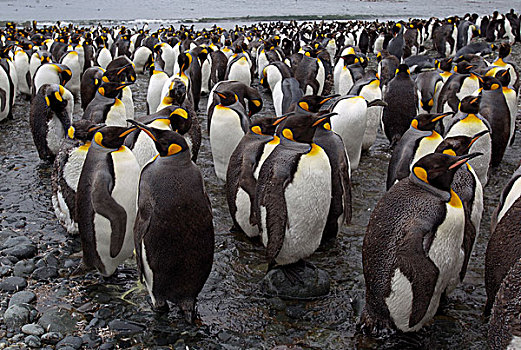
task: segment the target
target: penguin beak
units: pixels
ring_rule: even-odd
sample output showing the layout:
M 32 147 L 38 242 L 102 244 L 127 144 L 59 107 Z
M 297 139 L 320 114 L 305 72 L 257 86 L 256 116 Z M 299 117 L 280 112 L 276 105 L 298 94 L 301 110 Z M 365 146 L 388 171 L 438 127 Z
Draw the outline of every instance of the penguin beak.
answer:
M 339 114 L 335 112 L 331 112 L 320 116 L 312 125 L 312 127 L 316 127 L 317 126 L 325 120 L 331 117 L 332 116 Z
M 272 125 L 274 126 L 277 126 L 279 124 L 288 117 L 287 115 L 285 116 L 283 116 L 274 121 Z
M 330 95 L 324 98 L 319 104 L 321 105 L 330 100 L 341 95 L 337 94 L 333 94 L 335 95 Z
M 444 118 L 445 117 L 449 116 L 450 115 L 454 115 L 454 113 L 452 112 L 448 113 L 447 113 L 439 115 L 431 120 L 433 121 L 431 122 L 435 122 Z
M 116 90 L 119 90 L 125 88 L 125 87 L 133 84 L 133 82 L 123 82 L 119 84 L 121 85 L 117 87 Z
M 136 126 L 135 130 L 136 129 L 138 128 L 147 134 L 153 141 L 157 141 L 157 139 L 150 128 L 144 124 L 132 119 L 127 119 L 127 123 L 128 122 Z
M 475 135 L 473 139 L 471 141 L 468 147 L 469 150 L 472 145 L 474 143 L 481 137 L 489 133 L 489 130 L 487 129 Z
M 450 170 L 456 168 L 457 168 L 471 159 L 475 158 L 475 157 L 483 155 L 483 153 L 477 152 L 474 153 L 466 155 L 463 155 L 459 157 L 457 157 L 457 161 L 450 165 L 448 169 Z
M 220 92 L 216 91 L 215 90 L 215 94 L 217 94 L 220 98 L 225 99 L 226 99 L 226 96 Z
M 138 129 L 136 128 L 138 127 L 131 127 L 129 128 L 125 131 L 120 134 L 119 137 L 122 138 L 126 136 L 132 132 Z

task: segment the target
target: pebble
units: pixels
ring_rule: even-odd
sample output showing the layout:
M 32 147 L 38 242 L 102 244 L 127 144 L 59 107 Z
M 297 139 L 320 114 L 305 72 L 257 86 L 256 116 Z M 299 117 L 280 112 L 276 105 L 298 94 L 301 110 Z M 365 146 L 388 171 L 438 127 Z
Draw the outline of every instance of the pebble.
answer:
M 14 343 L 21 341 L 24 337 L 24 335 L 22 334 L 17 334 L 13 336 L 11 340 Z
M 34 348 L 40 348 L 41 346 L 41 341 L 37 336 L 33 335 L 30 335 L 25 338 L 24 343 L 28 346 Z
M 37 262 L 37 267 L 41 267 L 48 266 L 58 267 L 59 263 L 59 262 L 55 255 L 51 253 L 48 253 L 41 259 Z
M 75 316 L 73 316 L 71 312 L 65 309 L 54 307 L 44 312 L 38 322 L 42 327 L 48 331 L 66 333 L 70 333 L 76 329 L 76 322 L 80 320 Z
M 36 295 L 34 292 L 30 291 L 21 291 L 12 295 L 9 302 L 9 307 L 10 307 L 14 305 L 21 304 L 26 303 L 24 304 L 29 304 L 35 301 L 36 299 Z
M 24 325 L 30 322 L 32 306 L 28 304 L 18 304 L 10 307 L 5 311 L 4 316 L 4 322 L 9 329 L 18 329 Z
M 286 315 L 291 318 L 296 319 L 301 319 L 304 315 L 306 311 L 302 307 L 298 306 L 288 306 L 285 311 Z
M 14 236 L 16 237 L 11 237 L 9 238 L 2 244 L 1 249 L 4 249 L 14 247 L 20 245 L 25 245 L 32 244 L 32 242 L 28 237 L 24 236 Z
M 18 259 L 26 259 L 33 258 L 37 253 L 37 248 L 35 245 L 31 244 L 23 244 L 25 245 L 20 245 L 5 249 L 1 252 L 5 255 L 15 256 Z
M 45 281 L 53 279 L 59 276 L 58 273 L 57 268 L 53 266 L 43 266 L 45 267 L 40 267 L 33 271 L 32 278 L 38 281 Z
M 10 277 L 4 278 L 0 283 L 0 290 L 6 292 L 16 292 L 23 289 L 27 286 L 27 282 L 24 278 L 20 277 L 12 276 Z
M 110 321 L 108 325 L 110 329 L 124 333 L 132 334 L 133 333 L 142 332 L 145 328 L 145 327 L 139 324 L 132 322 L 128 322 L 120 319 L 117 319 Z
M 36 267 L 32 259 L 27 259 L 29 260 L 23 260 L 19 261 L 14 265 L 13 270 L 13 274 L 14 276 L 23 277 L 27 277 L 34 271 Z
M 22 327 L 22 332 L 29 335 L 40 336 L 44 334 L 45 332 L 45 330 L 40 325 L 33 323 L 31 324 L 27 324 Z
M 43 334 L 41 337 L 42 342 L 46 344 L 50 344 L 53 345 L 58 343 L 64 337 L 61 333 L 57 332 L 50 332 Z
M 94 333 L 88 333 L 83 335 L 82 336 L 82 341 L 85 347 L 91 349 L 98 348 L 102 341 L 101 337 Z
M 114 344 L 112 343 L 106 343 L 102 344 L 99 348 L 101 350 L 109 350 L 114 349 Z
M 329 275 L 326 271 L 316 268 L 312 268 L 307 266 L 298 274 L 303 281 L 298 283 L 293 283 L 289 281 L 282 270 L 277 268 L 273 269 L 265 276 L 261 282 L 261 288 L 264 293 L 270 296 L 277 296 L 284 299 L 291 299 L 304 300 L 311 299 L 328 294 L 330 289 L 330 279 Z
M 12 267 L 7 265 L 1 265 L 0 268 L 0 277 L 3 277 L 9 275 L 12 271 Z
M 74 349 L 78 349 L 81 348 L 83 341 L 81 337 L 75 336 L 67 336 L 59 342 L 57 343 L 56 348 L 58 349 L 62 349 L 68 347 L 70 347 Z

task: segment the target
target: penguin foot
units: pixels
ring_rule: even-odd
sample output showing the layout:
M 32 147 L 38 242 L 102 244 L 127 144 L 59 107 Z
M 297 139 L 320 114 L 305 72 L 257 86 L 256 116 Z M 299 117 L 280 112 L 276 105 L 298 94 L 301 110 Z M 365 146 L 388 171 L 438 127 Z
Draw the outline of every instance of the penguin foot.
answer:
M 357 332 L 375 337 L 387 337 L 392 335 L 396 333 L 394 326 L 390 320 L 387 320 L 375 318 L 369 315 L 366 309 L 364 309 L 361 316 L 360 320 L 356 326 Z
M 79 265 L 69 276 L 70 278 L 75 277 L 82 276 L 86 274 L 86 273 L 94 270 L 94 268 L 93 267 L 89 267 L 82 261 Z
M 169 308 L 168 303 L 164 300 L 158 300 L 157 298 L 154 304 L 151 299 L 147 298 L 147 300 L 151 306 L 152 310 L 157 313 L 160 314 L 165 314 L 169 312 Z
M 284 275 L 289 282 L 294 285 L 298 283 L 299 284 L 304 284 L 304 281 L 301 275 L 306 267 L 306 262 L 302 260 L 292 264 L 282 266 L 281 269 L 284 274 Z

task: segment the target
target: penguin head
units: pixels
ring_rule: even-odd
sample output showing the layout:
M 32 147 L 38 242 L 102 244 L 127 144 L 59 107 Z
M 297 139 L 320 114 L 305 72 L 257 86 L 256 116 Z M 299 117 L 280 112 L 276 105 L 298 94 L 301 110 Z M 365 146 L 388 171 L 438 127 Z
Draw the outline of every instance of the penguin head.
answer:
M 410 76 L 410 72 L 409 67 L 407 64 L 400 64 L 396 70 L 395 75 L 408 76 Z
M 269 117 L 264 116 L 258 117 L 253 119 L 250 126 L 250 131 L 256 134 L 261 135 L 274 135 L 276 127 L 278 123 L 275 123 L 280 119 L 273 117 Z
M 175 78 L 171 83 L 169 89 L 169 91 L 167 97 L 165 97 L 168 101 L 163 100 L 163 102 L 169 102 L 166 104 L 173 104 L 182 105 L 186 97 L 187 89 L 187 87 L 184 82 L 180 79 L 179 78 Z
M 304 96 L 297 102 L 297 107 L 305 112 L 314 113 L 318 113 L 321 107 L 328 101 L 334 98 L 340 96 L 338 95 L 321 96 L 317 95 L 308 95 Z
M 474 67 L 473 65 L 466 61 L 461 61 L 457 63 L 457 64 L 454 68 L 454 72 L 456 72 L 460 74 L 469 74 L 470 72 Z
M 192 125 L 192 119 L 189 112 L 184 108 L 177 105 L 171 105 L 173 106 L 168 106 L 164 108 L 161 112 L 167 113 L 171 128 L 175 131 L 183 135 L 187 133 L 190 129 Z
M 115 149 L 119 149 L 123 144 L 127 135 L 138 128 L 134 126 L 130 127 L 110 126 L 104 126 L 96 131 L 93 138 L 93 142 L 100 146 L 104 148 Z
M 295 142 L 306 143 L 311 144 L 317 127 L 319 126 L 321 122 L 327 118 L 319 115 L 314 115 L 290 114 L 281 124 L 279 129 L 281 134 L 284 139 L 290 140 Z
M 46 105 L 56 113 L 61 113 L 66 112 L 66 107 L 68 104 L 68 98 L 64 95 L 66 94 L 65 89 L 62 85 L 54 84 L 48 84 L 50 85 L 45 85 L 40 88 L 40 91 L 44 90 Z
M 431 131 L 435 129 L 437 122 L 446 117 L 455 113 L 451 112 L 449 113 L 442 113 L 432 114 L 426 113 L 417 115 L 412 121 L 410 125 L 416 129 L 424 131 Z
M 185 71 L 190 67 L 192 60 L 192 55 L 188 52 L 181 52 L 178 57 L 178 64 L 180 68 L 180 72 L 184 72 Z
M 476 96 L 469 96 L 471 95 L 464 97 L 461 101 L 459 105 L 459 110 L 464 113 L 471 114 L 477 114 L 479 111 L 480 104 L 481 100 L 481 96 L 480 95 Z
M 502 86 L 500 80 L 494 77 L 489 76 L 485 76 L 480 79 L 482 89 L 487 91 L 500 89 Z
M 102 82 L 98 89 L 98 93 L 103 96 L 109 98 L 117 98 L 121 97 L 122 91 L 122 89 L 131 84 L 132 83 L 124 83 L 116 82 L 102 81 Z
M 451 184 L 455 173 L 463 164 L 469 160 L 483 154 L 479 153 L 474 153 L 460 156 L 456 156 L 440 153 L 431 153 L 419 159 L 413 166 L 411 176 L 412 176 L 434 187 L 443 191 L 450 192 L 451 188 Z
M 395 36 L 401 32 L 402 30 L 403 32 L 403 25 L 399 22 L 397 23 L 393 26 L 392 31 L 393 36 Z
M 461 156 L 467 154 L 473 144 L 481 137 L 489 133 L 489 130 L 485 130 L 478 133 L 471 137 L 462 135 L 458 136 L 454 136 L 445 138 L 438 146 L 435 151 L 437 153 L 442 153 L 451 155 L 456 156 Z
M 325 111 L 321 111 L 315 116 L 316 122 L 316 130 L 318 130 L 322 129 L 327 131 L 331 131 L 331 117 L 338 114 L 339 113 L 333 112 Z
M 443 71 L 446 72 L 451 72 L 452 70 L 452 68 L 453 58 L 442 58 L 444 59 L 437 60 L 437 67 Z
M 500 69 L 502 70 L 498 70 L 495 74 L 494 77 L 498 79 L 503 87 L 509 86 L 510 85 L 511 77 L 510 71 L 507 69 Z
M 66 65 L 60 64 L 53 64 L 60 79 L 60 85 L 64 85 L 70 80 L 72 76 L 72 72 Z
M 503 43 L 499 46 L 498 57 L 502 59 L 506 58 L 511 52 L 512 51 L 511 46 L 510 44 L 506 42 L 507 43 Z
M 248 116 L 250 117 L 255 114 L 261 111 L 263 106 L 263 103 L 262 98 L 258 97 L 260 98 L 256 98 L 248 100 Z
M 68 131 L 68 138 L 73 139 L 79 140 L 84 142 L 92 140 L 96 132 L 100 129 L 106 125 L 104 124 L 96 124 L 90 120 L 85 119 L 81 119 L 74 122 Z
M 237 102 L 238 101 L 238 97 L 235 93 L 231 91 L 226 90 L 224 91 L 214 91 L 214 95 L 219 103 L 221 105 L 225 106 L 229 106 Z
M 135 67 L 132 61 L 131 61 L 125 56 L 120 56 L 109 63 L 106 68 L 104 75 L 106 81 L 115 82 L 125 82 L 134 83 L 136 80 L 136 76 Z
M 352 64 L 359 63 L 360 61 L 356 54 L 348 54 L 341 57 L 344 61 L 344 66 L 347 66 Z
M 137 121 L 130 119 L 126 120 L 133 124 L 147 134 L 154 142 L 157 150 L 160 156 L 163 157 L 171 156 L 189 150 L 189 147 L 184 137 L 178 133 L 174 131 L 167 129 L 166 130 L 160 129 L 153 129 Z

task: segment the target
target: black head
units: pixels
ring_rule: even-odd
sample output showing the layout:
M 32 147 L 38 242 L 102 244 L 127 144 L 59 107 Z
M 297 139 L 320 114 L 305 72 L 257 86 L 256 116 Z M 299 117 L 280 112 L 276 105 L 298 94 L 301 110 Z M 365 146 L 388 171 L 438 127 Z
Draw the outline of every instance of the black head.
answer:
M 409 66 L 406 64 L 400 64 L 397 69 L 396 71 L 396 75 L 405 75 L 409 76 L 410 74 Z
M 465 96 L 461 101 L 459 105 L 459 110 L 464 113 L 471 114 L 478 114 L 481 100 L 481 96 Z
M 248 116 L 252 117 L 251 116 L 261 111 L 263 106 L 263 102 L 261 98 L 259 97 L 260 98 L 252 99 L 248 100 Z
M 98 93 L 99 93 L 103 96 L 110 98 L 118 98 L 120 97 L 122 93 L 122 89 L 129 85 L 129 83 L 111 82 L 102 82 L 102 83 L 98 89 Z
M 494 90 L 501 89 L 502 86 L 500 81 L 497 78 L 489 76 L 485 76 L 480 79 L 483 90 Z
M 437 60 L 437 67 L 443 71 L 446 72 L 451 72 L 452 70 L 452 68 L 453 58 L 445 58 Z
M 310 115 L 306 115 L 294 114 L 288 116 L 281 125 L 281 129 L 280 133 L 284 138 L 292 141 L 311 144 L 317 127 L 326 118 L 324 117 L 321 118 L 316 116 Z
M 228 106 L 232 105 L 238 101 L 238 97 L 237 96 L 234 92 L 226 90 L 227 91 L 214 91 L 214 95 L 217 101 L 219 101 L 219 104 L 224 106 Z
M 326 102 L 340 95 L 321 96 L 317 95 L 306 95 L 301 98 L 297 104 L 300 108 L 307 112 L 318 113 L 320 109 Z
M 451 112 L 449 113 L 444 113 L 430 114 L 426 113 L 417 115 L 411 122 L 411 126 L 419 130 L 426 131 L 432 131 L 435 129 L 437 122 L 446 117 L 455 114 Z
M 171 130 L 154 129 L 150 128 L 143 124 L 134 120 L 129 119 L 127 121 L 135 125 L 149 136 L 154 141 L 156 148 L 158 152 L 161 157 L 165 157 L 170 156 L 189 150 L 188 144 L 187 143 L 183 136 L 176 132 Z
M 136 80 L 136 73 L 134 69 L 134 64 L 125 56 L 120 56 L 109 63 L 104 74 L 104 81 L 134 83 Z
M 189 68 L 192 61 L 192 55 L 188 52 L 181 52 L 178 57 L 178 64 L 180 68 L 180 72 L 184 72 L 185 71 Z
M 508 43 L 503 43 L 499 46 L 498 56 L 502 59 L 506 58 L 511 52 L 511 45 Z
M 106 125 L 104 124 L 96 124 L 90 120 L 84 119 L 80 119 L 80 120 L 73 122 L 72 126 L 69 128 L 68 133 L 69 138 L 79 140 L 84 142 L 92 140 L 95 134 L 94 133 Z
M 499 80 L 502 86 L 508 86 L 510 85 L 511 77 L 510 71 L 507 69 L 501 69 L 503 70 L 499 70 L 495 73 L 494 77 Z
M 173 105 L 167 107 L 161 110 L 168 114 L 168 118 L 170 121 L 171 128 L 175 131 L 183 135 L 187 133 L 190 129 L 192 124 L 192 119 L 189 112 L 184 108 L 177 105 Z
M 469 74 L 472 69 L 474 66 L 468 62 L 466 61 L 461 61 L 454 67 L 454 71 L 461 74 Z
M 54 64 L 55 67 L 57 72 L 60 79 L 60 85 L 64 86 L 71 78 L 72 76 L 72 72 L 66 65 L 60 64 Z
M 413 165 L 412 172 L 418 179 L 438 189 L 449 192 L 451 188 L 451 184 L 455 173 L 465 162 L 477 156 L 481 155 L 481 153 L 473 153 L 468 155 L 456 156 L 440 153 L 432 153 L 423 157 Z
M 96 144 L 105 148 L 114 149 L 118 149 L 123 145 L 126 136 L 138 128 L 134 126 L 129 128 L 125 127 L 115 126 L 105 126 L 96 131 L 94 135 L 93 140 Z
M 347 66 L 353 64 L 361 62 L 355 54 L 348 54 L 344 56 L 342 56 L 342 58 L 344 61 L 344 65 Z
M 264 116 L 260 117 L 257 117 L 252 120 L 250 127 L 251 132 L 261 135 L 274 135 L 277 124 L 276 122 L 278 119 L 274 117 L 269 117 Z
M 66 110 L 67 104 L 68 106 L 68 101 L 65 97 L 65 89 L 63 86 L 56 84 L 51 84 L 49 85 L 45 85 L 40 88 L 40 91 L 44 90 L 45 95 L 45 99 L 47 106 L 57 113 L 61 113 Z
M 460 156 L 468 154 L 470 147 L 482 136 L 489 133 L 488 129 L 477 134 L 472 137 L 468 136 L 460 136 L 448 137 L 443 140 L 438 146 L 435 151 L 437 153 L 442 153 L 451 155 L 456 156 Z

